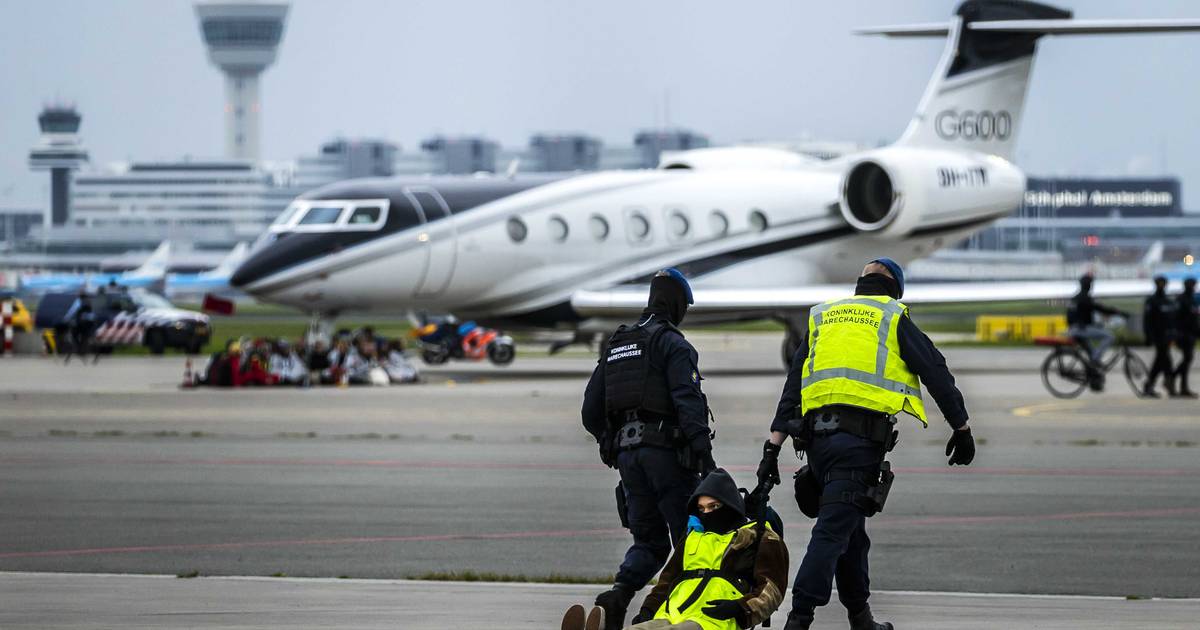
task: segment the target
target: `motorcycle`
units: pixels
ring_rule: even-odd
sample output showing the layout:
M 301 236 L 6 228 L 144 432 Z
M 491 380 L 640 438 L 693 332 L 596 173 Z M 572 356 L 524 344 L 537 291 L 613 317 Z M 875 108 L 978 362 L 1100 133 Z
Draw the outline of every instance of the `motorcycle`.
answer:
M 453 321 L 444 321 L 440 323 L 431 323 L 413 331 L 421 345 L 421 355 L 424 362 L 430 365 L 442 365 L 451 359 L 477 361 L 487 358 L 496 366 L 508 365 L 515 359 L 515 344 L 512 338 L 494 329 L 481 326 L 472 321 L 459 324 Z

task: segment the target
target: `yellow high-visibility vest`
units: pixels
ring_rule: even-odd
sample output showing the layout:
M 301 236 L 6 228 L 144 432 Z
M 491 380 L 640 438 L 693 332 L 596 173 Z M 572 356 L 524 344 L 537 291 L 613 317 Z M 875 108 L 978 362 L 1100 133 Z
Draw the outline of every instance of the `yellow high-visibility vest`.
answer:
M 907 314 L 907 306 L 887 296 L 855 296 L 850 298 L 825 302 L 811 309 L 809 317 L 809 352 L 802 371 L 801 394 L 801 414 L 830 405 L 849 405 L 894 415 L 904 411 L 928 426 L 918 378 L 901 359 L 897 332 L 900 319 Z
M 739 630 L 735 619 L 724 620 L 712 619 L 702 612 L 709 600 L 724 599 L 740 599 L 746 594 L 741 591 L 728 578 L 721 576 L 711 576 L 707 578 L 695 577 L 681 580 L 673 588 L 670 595 L 655 614 L 655 619 L 666 619 L 675 625 L 689 620 L 698 624 L 705 630 Z M 728 548 L 738 530 L 734 530 L 724 534 L 690 531 L 683 541 L 683 571 L 719 570 Z M 757 524 L 752 521 L 738 529 L 752 528 Z M 703 591 L 695 593 L 702 585 Z

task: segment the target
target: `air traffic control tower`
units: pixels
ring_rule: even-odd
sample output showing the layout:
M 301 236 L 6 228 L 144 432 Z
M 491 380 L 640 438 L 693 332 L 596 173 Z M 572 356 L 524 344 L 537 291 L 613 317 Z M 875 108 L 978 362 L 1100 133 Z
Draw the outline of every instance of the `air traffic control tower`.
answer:
M 283 3 L 243 1 L 239 2 L 215 1 L 197 3 L 195 7 L 209 58 L 225 75 L 225 144 L 227 157 L 257 161 L 259 157 L 259 117 L 261 110 L 259 91 L 259 75 L 275 60 L 277 47 L 282 38 L 288 5 Z
M 71 173 L 88 161 L 88 154 L 81 144 L 78 134 L 82 116 L 71 106 L 46 106 L 37 118 L 42 135 L 39 144 L 29 152 L 29 166 L 35 170 L 48 170 L 51 174 L 50 224 L 56 226 L 66 224 L 70 217 L 71 197 Z

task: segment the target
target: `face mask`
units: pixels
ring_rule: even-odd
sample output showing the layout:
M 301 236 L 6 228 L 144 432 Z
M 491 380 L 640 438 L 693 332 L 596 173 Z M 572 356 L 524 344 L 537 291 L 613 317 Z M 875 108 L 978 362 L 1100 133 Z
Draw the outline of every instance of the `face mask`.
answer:
M 733 510 L 726 507 L 722 507 L 712 512 L 699 514 L 698 518 L 705 532 L 726 533 L 736 528 L 745 522 L 745 518 Z

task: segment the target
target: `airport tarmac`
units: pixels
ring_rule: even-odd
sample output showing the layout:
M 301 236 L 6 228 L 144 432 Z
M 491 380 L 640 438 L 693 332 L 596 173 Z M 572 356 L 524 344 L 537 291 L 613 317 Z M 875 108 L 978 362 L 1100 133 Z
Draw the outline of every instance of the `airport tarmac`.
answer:
M 103 358 L 98 366 L 60 365 L 35 357 L 0 361 L 0 571 L 400 578 L 476 571 L 540 580 L 555 574 L 602 579 L 614 571 L 629 536 L 618 524 L 611 495 L 617 475 L 598 463 L 594 445 L 579 427 L 578 404 L 593 361 L 583 355 L 553 358 L 523 355 L 509 368 L 459 364 L 426 371 L 426 384 L 360 389 L 178 390 L 183 358 Z M 1044 350 L 951 348 L 945 353 L 965 393 L 980 451 L 973 466 L 948 468 L 942 451 L 949 431 L 935 410 L 928 431 L 909 420 L 892 459 L 898 476 L 887 510 L 871 520 L 873 586 L 879 590 L 1062 594 L 1118 597 L 1200 597 L 1200 484 L 1200 402 L 1179 400 L 1139 401 L 1117 373 L 1106 392 L 1058 402 L 1044 391 L 1037 372 Z M 776 335 L 693 334 L 702 353 L 701 369 L 717 421 L 716 459 L 749 486 L 783 381 Z M 799 561 L 810 527 L 782 488 L 775 491 L 795 563 Z M 990 605 L 1024 609 L 1019 600 L 988 600 Z M 468 590 L 451 607 L 471 606 L 473 591 Z M 74 589 L 67 582 L 48 582 L 45 589 Z
M 596 587 L 558 584 L 512 584 L 383 580 L 264 578 L 217 578 L 177 579 L 172 576 L 144 576 L 84 574 L 0 573 L 0 627 L 12 630 L 107 630 L 113 628 L 236 628 L 247 630 L 282 628 L 301 630 L 334 628 L 426 630 L 558 628 L 562 613 L 570 604 L 591 602 Z M 1000 627 L 1089 630 L 1096 628 L 1135 630 L 1194 630 L 1200 610 L 1200 600 L 1128 600 L 1121 598 L 886 591 L 875 593 L 872 600 L 879 619 L 889 620 L 899 628 L 927 630 L 989 630 Z M 819 611 L 813 630 L 846 629 L 844 611 L 833 607 Z M 773 626 L 782 629 L 788 604 L 774 616 Z

